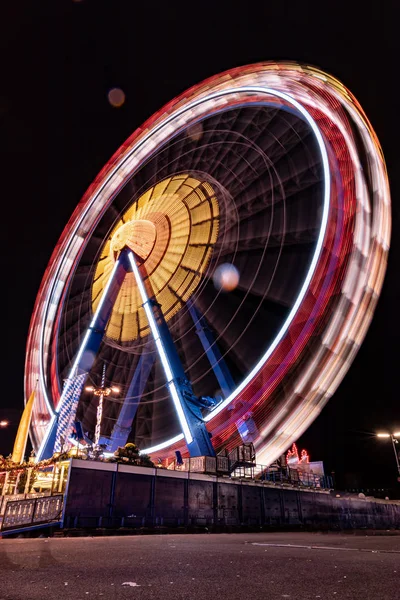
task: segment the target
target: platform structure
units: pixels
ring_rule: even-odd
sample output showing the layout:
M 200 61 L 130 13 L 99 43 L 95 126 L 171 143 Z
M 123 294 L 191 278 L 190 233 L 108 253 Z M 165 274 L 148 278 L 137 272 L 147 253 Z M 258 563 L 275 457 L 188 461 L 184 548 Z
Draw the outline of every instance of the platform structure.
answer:
M 63 493 L 51 494 L 40 502 L 47 503 L 50 520 L 35 524 L 27 513 L 27 506 L 32 504 L 31 498 L 9 499 L 3 513 L 12 517 L 0 533 L 4 536 L 32 532 L 36 528 L 86 532 L 111 530 L 117 533 L 169 530 L 197 531 L 206 528 L 210 531 L 233 531 L 306 527 L 314 529 L 355 529 L 359 528 L 388 529 L 400 528 L 400 501 L 387 501 L 355 496 L 341 497 L 329 487 L 330 480 L 320 481 L 318 485 L 300 485 L 278 477 L 237 478 L 217 473 L 205 473 L 182 470 L 140 467 L 117 463 L 71 459 L 67 485 Z

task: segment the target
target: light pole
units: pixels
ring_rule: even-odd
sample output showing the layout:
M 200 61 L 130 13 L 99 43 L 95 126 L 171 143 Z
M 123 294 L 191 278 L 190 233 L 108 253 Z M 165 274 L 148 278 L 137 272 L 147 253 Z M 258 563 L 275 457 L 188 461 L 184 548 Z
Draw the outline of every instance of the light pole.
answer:
M 94 445 L 98 447 L 101 433 L 101 425 L 103 409 L 103 403 L 104 397 L 108 396 L 112 393 L 119 393 L 119 387 L 105 387 L 105 376 L 106 366 L 104 363 L 103 369 L 102 378 L 100 387 L 89 386 L 85 387 L 85 390 L 93 393 L 94 395 L 99 397 L 99 401 L 97 409 L 97 417 L 95 433 Z
M 391 433 L 387 433 L 385 432 L 383 433 L 379 433 L 378 432 L 377 437 L 382 438 L 391 439 L 395 455 L 396 463 L 399 476 L 399 482 L 400 480 L 400 463 L 398 453 L 396 446 L 399 442 L 398 438 L 400 437 L 400 432 Z

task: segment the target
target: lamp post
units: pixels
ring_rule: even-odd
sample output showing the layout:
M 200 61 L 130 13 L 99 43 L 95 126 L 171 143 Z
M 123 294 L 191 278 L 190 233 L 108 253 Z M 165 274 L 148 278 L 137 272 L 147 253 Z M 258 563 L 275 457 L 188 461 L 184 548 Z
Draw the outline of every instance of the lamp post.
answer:
M 94 443 L 95 447 L 99 445 L 101 430 L 101 425 L 103 409 L 103 403 L 104 397 L 108 396 L 112 393 L 119 393 L 119 387 L 105 387 L 105 376 L 106 366 L 104 363 L 103 368 L 102 378 L 100 387 L 89 386 L 85 387 L 85 390 L 94 394 L 94 395 L 99 397 L 99 401 L 97 409 L 97 417 L 95 433 Z
M 396 448 L 396 444 L 399 444 L 400 432 L 390 433 L 385 432 L 383 433 L 379 433 L 378 432 L 377 437 L 382 438 L 391 439 L 395 456 L 397 467 L 398 472 L 399 476 L 399 481 L 400 479 L 400 463 L 397 449 Z

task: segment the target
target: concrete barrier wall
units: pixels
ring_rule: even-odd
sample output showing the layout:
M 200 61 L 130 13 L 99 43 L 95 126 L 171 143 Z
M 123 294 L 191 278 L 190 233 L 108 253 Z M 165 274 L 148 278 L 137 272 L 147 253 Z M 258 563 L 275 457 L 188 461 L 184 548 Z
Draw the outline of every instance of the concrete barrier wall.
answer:
M 240 481 L 195 474 L 103 463 L 89 463 L 73 460 L 67 495 L 65 518 L 65 527 L 96 527 L 101 526 L 124 527 L 206 527 L 210 528 L 249 527 L 278 527 L 301 526 L 332 529 L 371 528 L 379 529 L 400 528 L 400 502 L 349 498 L 336 498 L 332 493 L 279 487 L 272 484 L 245 480 Z

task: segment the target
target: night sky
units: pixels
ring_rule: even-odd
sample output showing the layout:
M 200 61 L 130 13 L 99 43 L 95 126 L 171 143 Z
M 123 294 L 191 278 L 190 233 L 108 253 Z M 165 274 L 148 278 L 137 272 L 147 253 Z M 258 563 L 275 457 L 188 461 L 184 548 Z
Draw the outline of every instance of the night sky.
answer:
M 400 406 L 398 383 L 400 370 L 398 344 L 400 328 L 397 312 L 400 302 L 399 270 L 400 254 L 400 219 L 398 201 L 400 189 L 399 108 L 396 96 L 400 50 L 394 2 L 376 2 L 371 13 L 364 2 L 355 1 L 330 3 L 246 1 L 241 14 L 232 2 L 137 2 L 133 0 L 15 1 L 2 4 L 0 23 L 1 65 L 0 78 L 2 251 L 0 255 L 2 279 L 2 391 L 0 401 L 0 417 L 12 420 L 9 430 L 0 430 L 0 454 L 11 452 L 12 442 L 23 406 L 23 376 L 25 347 L 31 313 L 44 270 L 54 247 L 75 206 L 100 169 L 133 130 L 169 100 L 205 78 L 235 66 L 266 60 L 288 59 L 315 65 L 339 78 L 355 94 L 367 114 L 381 142 L 387 162 L 393 203 L 393 230 L 389 265 L 383 291 L 370 329 L 361 350 L 335 395 L 298 444 L 309 449 L 312 459 L 325 461 L 327 472 L 335 471 L 339 486 L 365 488 L 396 487 L 396 469 L 391 444 L 373 437 L 374 431 L 386 429 L 400 430 Z M 112 87 L 123 88 L 127 100 L 121 108 L 111 107 L 106 96 Z

